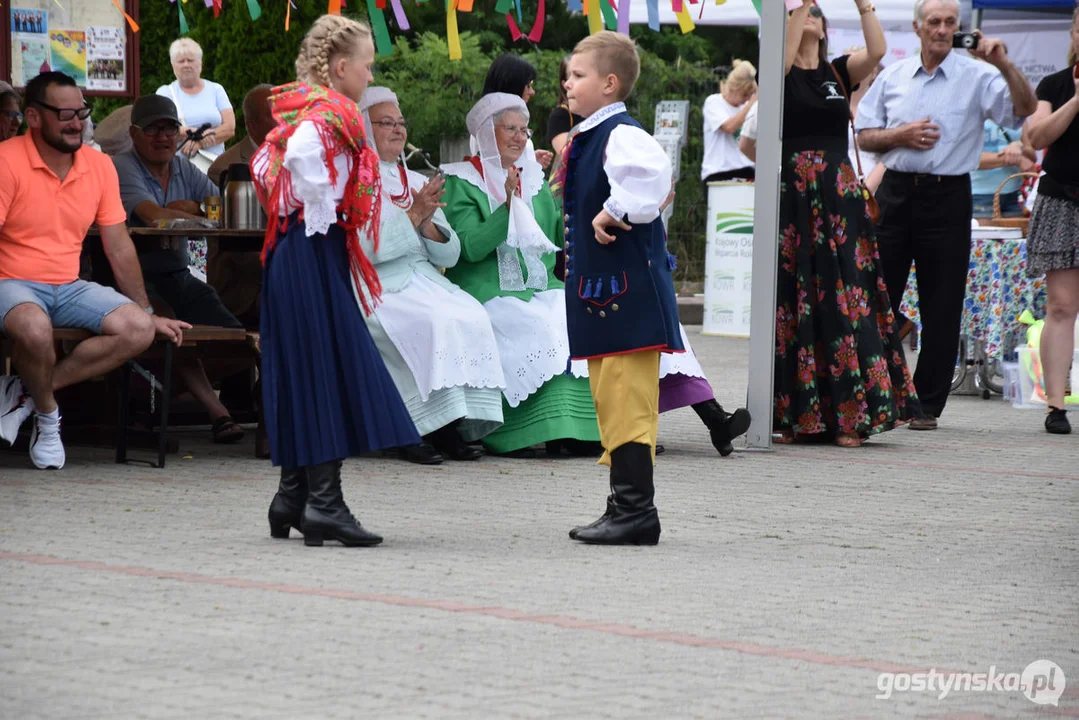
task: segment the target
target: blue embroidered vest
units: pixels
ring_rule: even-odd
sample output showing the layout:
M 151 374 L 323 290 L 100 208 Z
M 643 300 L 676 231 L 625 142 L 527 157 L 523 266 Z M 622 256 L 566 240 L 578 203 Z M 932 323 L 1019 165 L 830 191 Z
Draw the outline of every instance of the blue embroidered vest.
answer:
M 605 151 L 610 134 L 619 124 L 641 126 L 625 113 L 618 113 L 593 128 L 576 134 L 570 147 L 563 198 L 565 229 L 565 293 L 571 357 L 575 359 L 594 358 L 643 350 L 682 351 L 677 306 L 672 277 L 673 259 L 667 252 L 665 230 L 659 217 L 650 223 L 633 225 L 630 231 L 608 228 L 617 240 L 604 246 L 595 239 L 592 222 L 609 196 L 611 188 L 603 168 Z

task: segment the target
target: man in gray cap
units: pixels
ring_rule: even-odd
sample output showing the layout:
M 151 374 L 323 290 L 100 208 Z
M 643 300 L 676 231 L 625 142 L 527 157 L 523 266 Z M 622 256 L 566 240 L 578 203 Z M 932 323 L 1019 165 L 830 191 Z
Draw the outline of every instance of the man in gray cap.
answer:
M 180 218 L 195 219 L 203 216 L 200 206 L 205 197 L 218 195 L 218 190 L 202 172 L 184 158 L 176 155 L 181 124 L 174 102 L 165 96 L 147 95 L 137 99 L 132 108 L 130 134 L 134 149 L 112 157 L 119 177 L 121 198 L 131 227 L 152 226 L 162 220 Z M 187 238 L 163 237 L 138 248 L 147 293 L 153 306 L 160 312 L 196 325 L 242 327 L 241 323 L 222 304 L 214 288 L 190 274 Z M 199 359 L 185 350 L 180 353 L 179 373 L 188 388 L 210 414 L 214 442 L 235 442 L 243 437 L 243 432 L 216 395 Z

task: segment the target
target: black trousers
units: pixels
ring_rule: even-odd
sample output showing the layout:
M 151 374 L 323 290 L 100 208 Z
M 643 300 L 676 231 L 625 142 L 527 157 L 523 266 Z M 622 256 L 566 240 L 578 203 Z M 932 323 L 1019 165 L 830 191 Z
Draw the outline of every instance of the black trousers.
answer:
M 881 219 L 876 232 L 883 273 L 893 310 L 897 316 L 913 259 L 917 270 L 917 287 L 922 325 L 919 356 L 914 381 L 924 413 L 939 417 L 946 404 L 957 358 L 971 247 L 972 194 L 969 175 L 941 176 L 896 172 L 888 169 L 875 196 L 881 208 Z

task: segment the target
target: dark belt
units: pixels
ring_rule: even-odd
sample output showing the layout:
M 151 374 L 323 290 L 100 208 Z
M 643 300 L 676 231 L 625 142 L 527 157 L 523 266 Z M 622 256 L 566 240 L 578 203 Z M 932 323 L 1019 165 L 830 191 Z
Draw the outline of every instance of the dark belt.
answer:
M 970 184 L 970 174 L 956 175 L 938 175 L 926 173 L 917 173 L 896 171 L 888 169 L 886 172 L 886 177 L 891 177 L 902 182 L 918 185 L 930 184 L 953 185 Z
M 792 138 L 784 138 L 782 146 L 784 156 L 799 152 L 832 152 L 846 154 L 848 150 L 847 140 L 846 136 L 839 137 L 829 136 L 805 136 Z

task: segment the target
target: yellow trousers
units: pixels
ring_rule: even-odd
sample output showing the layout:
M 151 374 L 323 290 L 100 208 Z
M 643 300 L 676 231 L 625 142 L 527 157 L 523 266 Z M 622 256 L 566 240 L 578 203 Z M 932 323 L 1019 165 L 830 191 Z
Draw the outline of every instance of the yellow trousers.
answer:
M 647 444 L 651 449 L 653 463 L 658 432 L 659 370 L 659 351 L 641 351 L 632 353 L 588 360 L 590 386 L 595 405 L 601 440 L 605 451 L 598 463 L 611 466 L 610 452 L 627 443 Z

